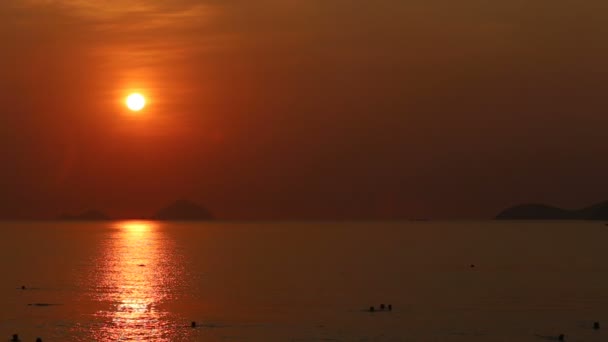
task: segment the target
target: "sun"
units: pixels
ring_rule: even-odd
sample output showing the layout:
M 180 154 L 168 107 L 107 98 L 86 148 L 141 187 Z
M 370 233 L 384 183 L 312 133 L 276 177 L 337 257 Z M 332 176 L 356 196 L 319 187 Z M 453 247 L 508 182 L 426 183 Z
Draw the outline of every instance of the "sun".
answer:
M 138 93 L 131 93 L 126 99 L 126 105 L 130 110 L 135 111 L 139 111 L 143 109 L 144 108 L 146 104 L 146 100 L 144 96 Z

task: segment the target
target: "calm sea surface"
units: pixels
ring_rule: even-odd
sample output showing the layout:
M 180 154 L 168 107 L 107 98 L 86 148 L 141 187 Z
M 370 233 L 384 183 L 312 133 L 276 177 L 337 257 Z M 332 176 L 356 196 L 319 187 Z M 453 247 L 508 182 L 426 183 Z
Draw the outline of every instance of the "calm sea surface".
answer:
M 95 341 L 545 341 L 564 333 L 567 341 L 608 341 L 608 227 L 602 222 L 388 222 L 366 223 L 160 223 L 135 221 L 106 223 L 0 223 L 0 342 L 18 333 L 23 341 Z M 393 311 L 369 313 L 366 308 L 392 303 Z M 594 320 L 602 323 L 602 330 L 592 330 Z M 191 321 L 199 323 L 196 329 L 190 327 Z

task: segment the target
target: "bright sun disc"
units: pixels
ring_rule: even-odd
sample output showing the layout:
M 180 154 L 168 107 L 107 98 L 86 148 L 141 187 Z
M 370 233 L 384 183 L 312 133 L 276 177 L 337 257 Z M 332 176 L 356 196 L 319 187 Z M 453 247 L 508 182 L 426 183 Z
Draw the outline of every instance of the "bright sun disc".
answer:
M 126 100 L 126 104 L 129 109 L 133 111 L 139 111 L 145 107 L 146 101 L 144 97 L 140 94 L 136 93 L 132 93 L 134 94 L 129 95 Z

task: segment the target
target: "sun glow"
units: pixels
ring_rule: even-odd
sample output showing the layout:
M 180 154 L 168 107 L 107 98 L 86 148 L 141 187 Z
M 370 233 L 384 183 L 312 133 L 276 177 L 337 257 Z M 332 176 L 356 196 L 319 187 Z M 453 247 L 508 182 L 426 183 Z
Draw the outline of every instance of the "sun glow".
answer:
M 130 110 L 135 111 L 139 111 L 143 109 L 144 108 L 146 104 L 146 100 L 144 96 L 138 93 L 131 93 L 126 99 L 126 105 Z
M 118 226 L 128 232 L 137 234 L 140 233 L 144 233 L 148 232 L 152 230 L 156 227 L 155 223 L 151 221 L 125 221 L 118 223 Z

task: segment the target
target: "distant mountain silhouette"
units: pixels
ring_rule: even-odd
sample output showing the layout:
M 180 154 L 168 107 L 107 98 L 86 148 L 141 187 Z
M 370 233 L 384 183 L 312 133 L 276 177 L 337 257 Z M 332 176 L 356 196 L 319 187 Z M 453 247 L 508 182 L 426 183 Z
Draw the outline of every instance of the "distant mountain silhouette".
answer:
M 58 219 L 62 220 L 83 221 L 102 221 L 111 220 L 111 218 L 106 214 L 96 210 L 89 210 L 82 213 L 76 215 L 66 214 L 61 215 Z
M 496 219 L 503 220 L 608 220 L 608 200 L 591 206 L 576 210 L 569 210 L 541 204 L 525 204 L 512 207 L 504 210 L 497 215 Z
M 179 200 L 158 211 L 152 218 L 156 220 L 165 220 L 186 221 L 209 220 L 214 219 L 213 215 L 205 208 L 193 202 L 185 200 Z

